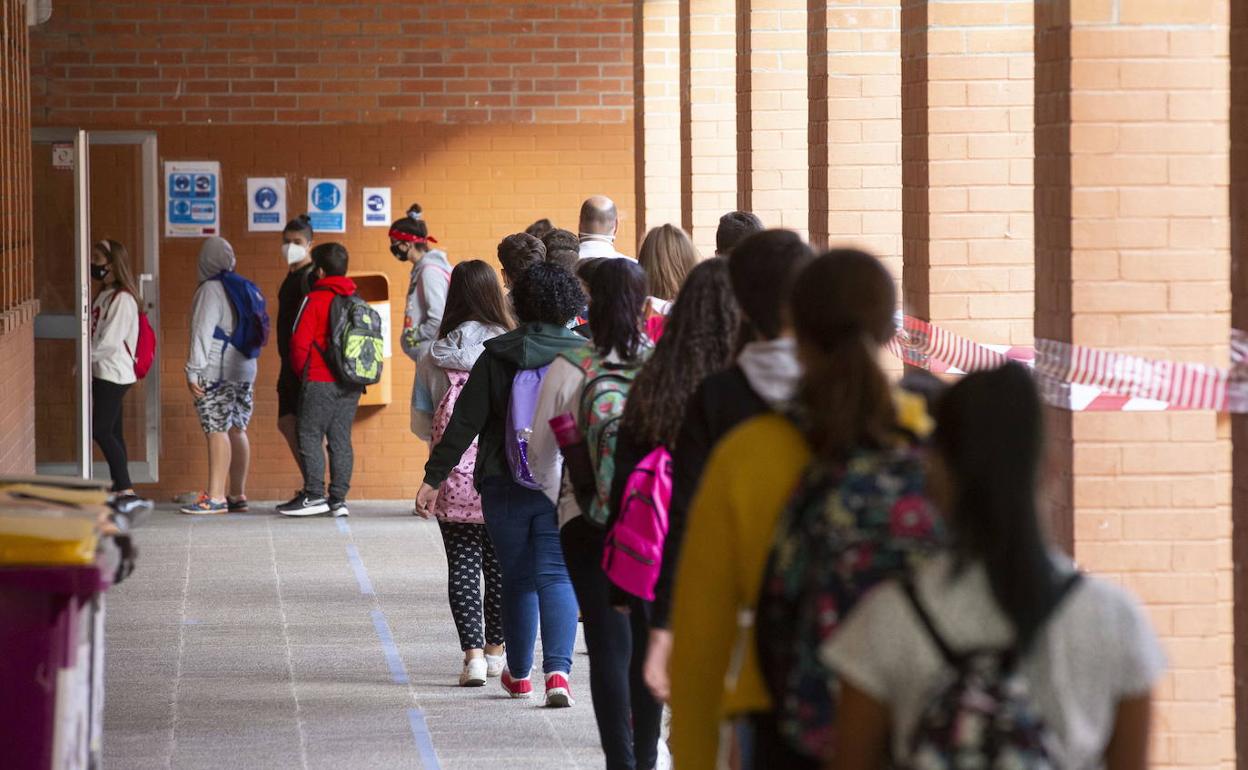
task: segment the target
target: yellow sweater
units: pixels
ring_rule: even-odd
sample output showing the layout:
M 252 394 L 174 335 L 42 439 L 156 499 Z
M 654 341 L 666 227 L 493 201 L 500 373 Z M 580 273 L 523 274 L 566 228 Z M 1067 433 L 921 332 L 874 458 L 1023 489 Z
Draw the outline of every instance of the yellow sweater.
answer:
M 672 621 L 673 640 L 671 705 L 673 713 L 671 743 L 674 760 L 681 770 L 715 769 L 721 722 L 727 716 L 770 709 L 770 701 L 758 668 L 753 632 L 738 641 L 738 611 L 753 608 L 774 536 L 774 526 L 811 456 L 807 442 L 787 418 L 768 414 L 748 421 L 724 437 L 711 455 L 689 515 L 675 588 Z M 735 688 L 725 681 L 734 652 L 743 655 Z
M 713 450 L 689 514 L 675 587 L 672 618 L 673 650 L 670 662 L 672 723 L 670 739 L 674 761 L 681 770 L 714 770 L 719 749 L 720 724 L 729 717 L 772 709 L 770 699 L 758 665 L 753 626 L 739 633 L 738 617 L 742 608 L 753 611 L 774 539 L 774 527 L 812 456 L 808 444 L 790 420 L 774 414 L 753 418 L 729 433 Z M 907 392 L 894 392 L 899 423 L 922 437 L 933 427 L 921 398 Z

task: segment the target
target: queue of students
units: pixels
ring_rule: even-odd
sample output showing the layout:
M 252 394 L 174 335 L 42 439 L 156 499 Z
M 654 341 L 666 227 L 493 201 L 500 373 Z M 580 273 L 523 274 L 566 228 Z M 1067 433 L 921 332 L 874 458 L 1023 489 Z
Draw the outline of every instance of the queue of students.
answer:
M 679 227 L 655 228 L 635 261 L 614 250 L 618 218 L 612 201 L 595 195 L 582 206 L 578 236 L 542 220 L 498 244 L 502 280 L 481 260 L 450 265 L 416 205 L 389 230 L 393 256 L 412 263 L 402 345 L 416 363 L 411 430 L 431 448 L 413 513 L 437 519 L 448 558 L 448 600 L 461 647 L 459 684 L 473 688 L 496 676 L 511 698 L 530 698 L 537 637 L 546 707 L 573 706 L 570 678 L 578 616 L 584 621 L 593 707 L 608 768 L 653 768 L 658 760 L 663 705 L 672 708 L 670 748 L 677 767 L 1145 768 L 1151 691 L 1165 665 L 1157 640 L 1139 605 L 1122 590 L 1080 571 L 1046 541 L 1035 502 L 1043 447 L 1040 399 L 1027 371 L 1015 365 L 969 375 L 954 384 L 891 382 L 880 365 L 881 349 L 894 335 L 895 279 L 871 254 L 842 248 L 817 257 L 795 232 L 767 229 L 748 211 L 722 217 L 714 256 L 702 262 Z M 353 333 L 370 348 L 373 320 L 355 304 L 346 248 L 314 243 L 311 225 L 302 217 L 287 225 L 282 247 L 291 271 L 279 292 L 279 425 L 303 473 L 301 489 L 280 513 L 346 515 L 352 465 L 351 424 L 373 357 L 346 358 L 334 336 Z M 236 273 L 229 243 L 214 237 L 201 250 L 186 377 L 208 442 L 209 487 L 187 514 L 243 510 L 255 360 L 267 330 L 262 295 Z M 93 255 L 93 276 L 105 283 L 92 310 L 97 439 L 111 466 L 116 493 L 130 496 L 118 405 L 132 379 L 138 308 L 120 244 L 102 241 Z

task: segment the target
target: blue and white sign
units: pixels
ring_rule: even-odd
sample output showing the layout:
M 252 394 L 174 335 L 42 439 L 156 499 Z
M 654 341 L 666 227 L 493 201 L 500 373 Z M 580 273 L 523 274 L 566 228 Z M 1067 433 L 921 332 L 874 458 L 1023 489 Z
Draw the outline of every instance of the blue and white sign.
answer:
M 286 180 L 282 178 L 247 178 L 248 211 L 248 232 L 282 232 L 286 221 Z
M 201 237 L 220 234 L 220 162 L 183 162 L 173 161 L 165 163 L 166 223 L 165 237 Z
M 387 227 L 392 222 L 391 211 L 391 187 L 364 187 L 363 192 L 363 223 L 364 227 L 377 226 Z
M 346 205 L 347 179 L 314 179 L 308 179 L 308 211 L 313 229 L 317 233 L 346 233 Z

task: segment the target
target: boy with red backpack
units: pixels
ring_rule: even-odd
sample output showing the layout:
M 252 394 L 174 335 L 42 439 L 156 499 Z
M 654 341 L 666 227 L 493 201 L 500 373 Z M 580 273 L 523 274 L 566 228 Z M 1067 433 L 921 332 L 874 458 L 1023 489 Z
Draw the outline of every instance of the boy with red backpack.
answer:
M 209 473 L 207 489 L 196 501 L 181 508 L 184 514 L 213 514 L 247 511 L 245 484 L 248 471 L 250 450 L 246 431 L 253 413 L 253 386 L 256 375 L 256 359 L 267 342 L 268 318 L 264 296 L 253 283 L 234 272 L 236 260 L 232 245 L 221 237 L 210 237 L 203 243 L 198 260 L 199 285 L 192 304 L 189 353 L 185 368 L 187 383 L 208 445 Z
M 339 243 L 325 243 L 311 250 L 315 274 L 321 276 L 313 285 L 298 316 L 290 343 L 290 365 L 302 378 L 298 420 L 298 445 L 304 481 L 303 488 L 294 498 L 276 509 L 282 515 L 298 517 L 329 513 L 336 517 L 347 516 L 346 498 L 353 470 L 352 426 L 363 388 L 380 380 L 384 349 L 380 315 L 356 294 L 356 284 L 346 276 L 350 254 Z M 324 450 L 328 449 L 330 482 L 326 498 Z

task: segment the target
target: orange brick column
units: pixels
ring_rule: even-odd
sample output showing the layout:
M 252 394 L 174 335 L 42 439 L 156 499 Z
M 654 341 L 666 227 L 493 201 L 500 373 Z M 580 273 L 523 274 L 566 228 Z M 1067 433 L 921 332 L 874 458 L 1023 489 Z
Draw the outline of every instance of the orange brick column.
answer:
M 1232 288 L 1232 322 L 1235 329 L 1248 330 L 1248 3 L 1238 2 L 1231 6 L 1231 148 Z M 1248 415 L 1238 414 L 1232 419 L 1233 465 L 1233 562 L 1235 566 L 1234 604 L 1234 655 L 1236 718 L 1236 755 L 1240 767 L 1248 767 Z
M 1036 0 L 1036 336 L 1161 358 L 1227 364 L 1229 324 L 1228 129 L 1226 4 L 1081 0 Z M 1074 553 L 1084 567 L 1122 582 L 1143 600 L 1169 651 L 1171 669 L 1157 692 L 1154 767 L 1231 768 L 1235 761 L 1232 656 L 1231 488 L 1229 422 L 1210 412 L 1138 413 L 1054 413 L 1049 424 L 1056 482 L 1050 499 L 1060 531 L 1073 532 Z
M 807 0 L 738 0 L 738 90 L 738 208 L 756 213 L 768 227 L 786 227 L 807 234 L 809 209 L 807 57 Z
M 704 257 L 713 254 L 719 217 L 737 206 L 736 33 L 736 9 L 734 0 L 680 0 L 680 119 L 681 141 L 681 222 Z
M 681 222 L 681 167 L 679 71 L 680 67 L 679 0 L 651 0 L 635 3 L 634 32 L 634 93 L 636 236 L 638 245 L 647 231 L 655 226 Z
M 902 0 L 902 119 L 904 295 L 908 310 L 983 343 L 1028 344 L 1031 340 L 1032 249 L 1032 0 L 1001 0 L 989 3 L 969 3 L 950 0 Z
M 882 6 L 870 0 L 808 0 L 809 97 L 810 238 L 820 248 L 834 242 L 864 248 L 882 257 L 898 279 L 902 276 L 902 227 L 900 10 L 897 4 Z

